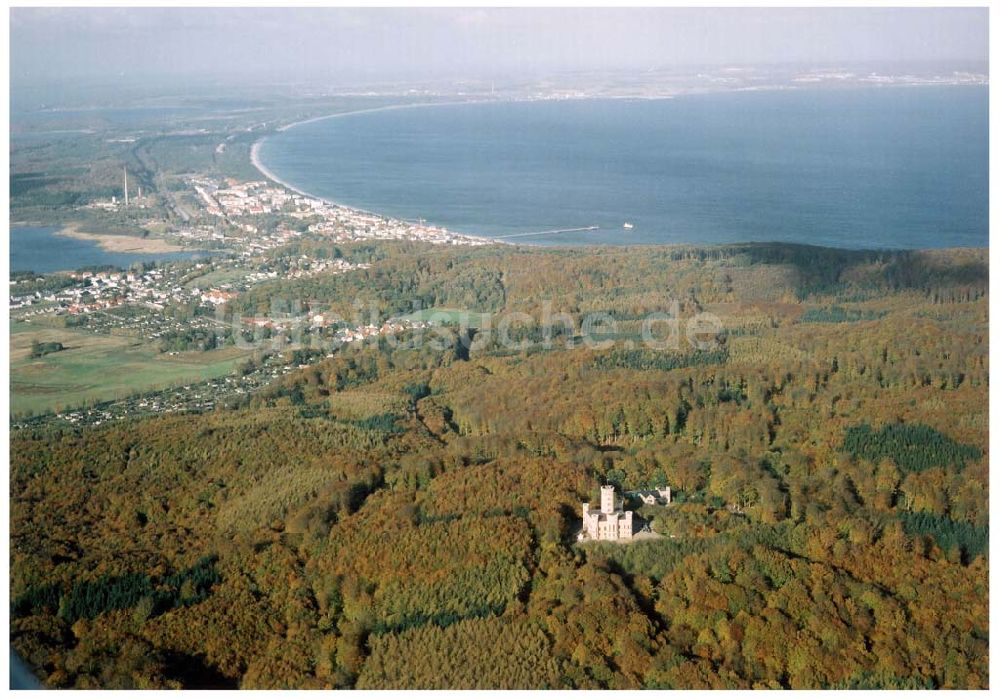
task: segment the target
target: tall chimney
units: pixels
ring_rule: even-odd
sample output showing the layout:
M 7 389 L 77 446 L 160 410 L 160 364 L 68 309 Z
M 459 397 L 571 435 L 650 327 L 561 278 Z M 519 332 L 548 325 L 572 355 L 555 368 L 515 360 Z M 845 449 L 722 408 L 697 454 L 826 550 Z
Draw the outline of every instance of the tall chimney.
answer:
M 127 177 L 127 167 L 123 166 L 123 178 L 124 186 L 123 184 L 124 192 L 124 205 L 128 208 L 129 202 L 128 186 Z

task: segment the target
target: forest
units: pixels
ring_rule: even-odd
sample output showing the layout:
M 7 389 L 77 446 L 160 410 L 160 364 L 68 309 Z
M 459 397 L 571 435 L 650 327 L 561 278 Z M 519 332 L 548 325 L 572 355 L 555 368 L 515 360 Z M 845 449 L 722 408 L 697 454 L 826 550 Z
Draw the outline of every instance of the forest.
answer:
M 11 433 L 11 641 L 45 686 L 63 688 L 984 688 L 988 687 L 988 275 L 986 250 L 848 251 L 769 243 L 710 247 L 441 249 L 412 243 L 326 245 L 329 255 L 373 263 L 369 270 L 263 283 L 235 300 L 233 311 L 251 314 L 279 300 L 350 318 L 360 303 L 388 318 L 435 306 L 489 314 L 493 326 L 435 326 L 421 342 L 417 332 L 343 346 L 320 362 L 288 373 L 248 398 L 203 414 L 162 415 L 90 427 L 38 427 Z M 676 495 L 673 504 L 636 509 L 655 535 L 628 544 L 576 542 L 581 507 L 607 482 L 627 490 L 667 484 Z M 639 344 L 645 316 L 677 311 L 681 325 L 706 312 L 721 320 L 710 348 L 682 341 L 665 350 Z M 497 339 L 500 322 L 516 317 L 515 347 Z M 585 327 L 590 313 L 603 313 L 603 327 Z M 540 319 L 558 315 L 554 333 Z

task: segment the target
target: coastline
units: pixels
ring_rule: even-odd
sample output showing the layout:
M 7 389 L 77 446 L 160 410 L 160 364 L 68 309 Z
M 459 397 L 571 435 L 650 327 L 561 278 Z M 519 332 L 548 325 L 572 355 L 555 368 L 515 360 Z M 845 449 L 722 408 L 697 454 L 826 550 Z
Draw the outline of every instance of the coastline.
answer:
M 170 243 L 161 238 L 142 238 L 124 235 L 113 235 L 83 232 L 79 230 L 75 224 L 68 224 L 54 234 L 59 236 L 94 242 L 98 244 L 100 248 L 108 252 L 135 254 L 160 254 L 196 251 L 191 248 L 184 247 Z
M 326 204 L 340 208 L 365 214 L 378 216 L 384 218 L 389 218 L 381 214 L 352 206 L 349 206 L 311 193 L 294 186 L 280 178 L 262 163 L 259 156 L 259 150 L 262 143 L 266 136 L 256 140 L 251 147 L 250 156 L 252 165 L 268 180 L 300 195 L 319 200 Z
M 302 125 L 330 119 L 355 115 L 424 107 L 490 103 L 497 100 L 454 100 L 450 101 L 430 102 L 416 102 L 404 104 L 393 104 L 318 116 L 287 124 L 277 128 L 275 132 L 283 132 Z
M 275 129 L 275 133 L 281 133 L 300 126 L 326 120 L 363 114 L 436 106 L 443 106 L 486 103 L 484 100 L 467 100 L 463 101 L 421 102 L 389 105 L 324 115 L 310 118 L 284 125 Z M 250 155 L 253 166 L 267 178 L 277 184 L 297 193 L 346 210 L 378 216 L 388 220 L 394 217 L 349 205 L 310 193 L 292 185 L 280 178 L 262 163 L 259 154 L 260 146 L 271 134 L 265 134 L 256 140 L 251 147 Z M 483 236 L 469 235 L 483 239 L 490 239 Z
M 394 220 L 392 216 L 354 206 L 316 195 L 294 186 L 283 180 L 263 164 L 259 153 L 262 143 L 270 136 L 304 125 L 326 120 L 357 115 L 399 110 L 440 106 L 453 106 L 498 103 L 547 101 L 549 100 L 528 98 L 508 100 L 479 99 L 433 102 L 417 102 L 405 104 L 395 104 L 311 117 L 275 128 L 274 132 L 262 135 L 251 145 L 250 154 L 251 164 L 268 180 L 298 194 L 321 201 L 326 204 L 348 211 L 380 217 L 385 220 Z M 604 97 L 567 97 L 558 101 L 570 101 L 595 99 L 653 101 L 660 100 L 673 100 L 684 93 L 650 96 L 633 96 L 623 95 Z M 533 244 L 529 241 L 519 242 L 461 231 L 450 231 L 460 235 L 486 242 L 490 244 L 540 246 L 546 245 L 538 243 Z M 587 243 L 579 246 L 588 247 L 595 243 Z
M 292 185 L 279 177 L 262 162 L 259 151 L 262 144 L 268 137 L 304 125 L 326 120 L 357 115 L 399 110 L 440 106 L 453 106 L 497 103 L 549 101 L 529 98 L 509 100 L 480 99 L 433 102 L 417 102 L 406 104 L 395 104 L 311 117 L 275 128 L 273 133 L 264 134 L 254 141 L 250 150 L 251 164 L 267 179 L 278 185 L 301 195 L 347 211 L 376 216 L 385 220 L 395 220 L 393 216 L 349 205 L 324 197 L 319 196 Z M 456 230 L 450 232 L 490 244 L 517 246 L 521 245 L 545 247 L 547 245 L 527 241 L 517 242 L 510 240 Z M 559 101 L 584 99 L 637 100 L 643 101 L 672 100 L 684 94 L 683 93 L 643 97 L 625 95 L 606 97 L 569 97 Z M 569 246 L 590 247 L 596 243 Z
M 387 105 L 312 117 L 283 125 L 259 136 L 251 145 L 250 154 L 251 164 L 268 180 L 289 190 L 342 210 L 377 217 L 383 220 L 413 224 L 413 219 L 365 209 L 314 194 L 284 181 L 265 165 L 261 158 L 261 148 L 265 140 L 272 136 L 299 126 L 331 119 L 364 114 L 437 106 L 504 104 L 543 101 L 669 101 L 701 93 L 683 93 L 645 97 L 629 96 L 575 97 L 556 100 L 534 99 L 473 99 L 461 101 L 419 102 Z M 976 240 L 950 240 L 946 247 L 937 247 L 942 243 L 929 240 L 886 240 L 874 247 L 870 241 L 855 239 L 846 242 L 841 239 L 805 239 L 792 233 L 772 240 L 818 247 L 855 250 L 876 249 L 982 249 L 985 245 Z M 454 234 L 492 244 L 534 247 L 581 247 L 672 245 L 684 246 L 698 244 L 693 240 L 639 240 L 624 242 L 619 240 L 605 241 L 577 241 L 565 243 L 547 240 L 543 242 L 529 239 L 508 240 L 504 234 L 496 237 L 481 233 L 469 233 L 458 229 L 448 230 Z M 816 89 L 812 86 L 796 86 L 781 87 L 765 87 L 713 90 L 708 93 L 766 92 L 787 90 L 811 93 Z M 881 91 L 893 88 L 916 87 L 959 87 L 963 84 L 925 85 L 895 84 L 853 87 L 850 91 Z M 728 236 L 715 244 L 734 244 L 751 242 L 742 236 Z M 425 220 L 423 211 L 405 211 L 406 216 L 420 216 L 421 220 Z M 770 237 L 760 240 L 757 235 L 752 240 L 771 241 Z M 510 235 L 517 239 L 529 234 Z M 374 205 L 392 205 L 392 201 Z
M 287 189 L 303 196 L 318 200 L 328 205 L 345 210 L 378 217 L 387 220 L 394 220 L 393 216 L 349 205 L 310 193 L 292 185 L 279 177 L 261 161 L 259 151 L 264 140 L 274 134 L 266 134 L 257 139 L 252 145 L 250 151 L 251 164 L 267 179 Z M 320 121 L 362 114 L 436 106 L 449 106 L 487 103 L 487 100 L 466 100 L 447 102 L 426 102 L 390 105 L 319 116 L 288 124 L 275 129 L 276 134 L 299 126 Z M 448 230 L 455 234 L 492 244 L 513 244 L 506 241 L 481 235 L 460 231 Z

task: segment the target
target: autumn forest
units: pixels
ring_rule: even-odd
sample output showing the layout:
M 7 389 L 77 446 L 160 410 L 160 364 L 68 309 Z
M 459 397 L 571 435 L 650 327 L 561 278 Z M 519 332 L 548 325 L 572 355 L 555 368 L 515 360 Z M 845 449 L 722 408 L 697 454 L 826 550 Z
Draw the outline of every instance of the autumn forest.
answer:
M 232 300 L 228 313 L 260 314 L 282 303 L 350 317 L 361 306 L 389 319 L 427 307 L 464 310 L 493 322 L 434 326 L 435 342 L 409 334 L 346 344 L 323 359 L 211 411 L 137 418 L 90 426 L 48 423 L 11 433 L 11 631 L 13 647 L 46 686 L 84 688 L 984 688 L 988 686 L 988 279 L 986 250 L 863 252 L 778 244 L 625 248 L 436 247 L 414 243 L 329 243 L 301 240 L 310 252 L 372 265 L 354 273 L 268 281 Z M 675 496 L 670 506 L 631 504 L 651 535 L 627 544 L 576 541 L 582 504 L 608 482 L 625 491 L 669 485 Z M 642 342 L 645 317 L 676 313 L 682 333 L 690 318 L 713 316 L 719 323 L 666 349 Z M 547 312 L 561 315 L 553 331 L 537 321 Z

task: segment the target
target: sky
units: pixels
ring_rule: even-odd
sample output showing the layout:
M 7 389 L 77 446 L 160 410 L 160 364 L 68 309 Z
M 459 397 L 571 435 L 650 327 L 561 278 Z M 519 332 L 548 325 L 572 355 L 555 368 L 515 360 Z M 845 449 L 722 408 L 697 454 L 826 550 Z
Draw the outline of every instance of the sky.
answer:
M 986 62 L 988 55 L 988 18 L 986 9 L 895 8 L 889 9 L 787 8 L 497 9 L 109 8 L 14 8 L 10 10 L 11 82 L 80 79 L 165 77 L 309 80 L 336 82 L 490 77 L 499 76 L 535 77 L 549 73 L 601 69 L 645 69 L 692 65 L 877 62 Z

